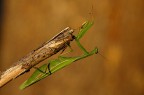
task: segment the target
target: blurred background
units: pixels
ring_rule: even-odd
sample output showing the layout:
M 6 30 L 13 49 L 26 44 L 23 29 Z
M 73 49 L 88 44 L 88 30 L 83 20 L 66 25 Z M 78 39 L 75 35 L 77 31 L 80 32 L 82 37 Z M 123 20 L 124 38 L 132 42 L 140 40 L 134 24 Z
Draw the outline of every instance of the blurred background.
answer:
M 84 21 L 93 19 L 92 18 L 93 15 L 95 23 L 94 25 L 81 40 L 81 42 L 89 51 L 98 46 L 100 54 L 94 55 L 74 63 L 67 67 L 59 71 L 47 78 L 24 90 L 19 90 L 19 86 L 32 74 L 34 70 L 32 70 L 28 73 L 23 75 L 7 84 L 2 88 L 0 88 L 0 95 L 42 95 L 144 95 L 144 43 L 144 1 L 142 0 L 1 0 L 0 3 L 0 71 L 3 71 L 10 67 L 12 64 L 31 51 L 36 48 L 44 42 L 48 40 L 63 29 L 68 26 L 74 29 L 78 28 Z M 82 53 L 73 41 L 71 45 L 74 51 L 74 52 L 67 55 L 71 56 L 76 55 L 81 55 Z M 51 59 L 57 58 L 58 54 L 52 57 L 45 61 L 39 64 L 41 65 Z M 75 34 L 79 33 L 76 30 Z M 101 53 L 104 57 L 100 56 Z M 92 14 L 90 15 L 90 11 Z

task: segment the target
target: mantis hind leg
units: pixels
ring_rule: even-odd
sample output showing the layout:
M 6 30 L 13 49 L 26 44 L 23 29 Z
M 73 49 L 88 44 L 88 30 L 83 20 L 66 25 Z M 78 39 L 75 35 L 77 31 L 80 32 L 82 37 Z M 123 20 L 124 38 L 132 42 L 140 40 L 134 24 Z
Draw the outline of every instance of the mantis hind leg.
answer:
M 52 74 L 50 68 L 50 64 L 49 62 L 47 67 L 50 75 Z
M 44 74 L 48 74 L 51 75 L 52 74 L 50 68 L 50 62 L 47 67 L 44 71 L 42 70 L 37 67 L 32 67 L 35 69 Z M 47 71 L 48 69 L 48 73 Z
M 73 52 L 73 50 L 70 45 L 70 43 L 65 43 L 65 45 L 62 50 L 60 54 L 60 56 L 63 55 L 65 55 L 71 52 Z M 67 52 L 63 53 L 66 49 L 68 46 L 70 50 Z
M 61 56 L 61 55 L 65 55 L 66 54 L 73 51 L 70 45 L 70 43 L 65 43 L 65 45 L 62 50 L 59 57 L 58 55 L 59 60 Z M 48 70 L 48 74 L 51 75 L 52 74 L 50 65 L 52 64 L 50 63 L 48 63 L 46 71 L 47 70 Z M 63 53 L 68 46 L 70 49 L 71 50 L 65 53 Z
M 44 71 L 40 69 L 37 67 L 32 67 L 35 69 L 44 74 L 47 74 L 45 69 L 45 71 Z

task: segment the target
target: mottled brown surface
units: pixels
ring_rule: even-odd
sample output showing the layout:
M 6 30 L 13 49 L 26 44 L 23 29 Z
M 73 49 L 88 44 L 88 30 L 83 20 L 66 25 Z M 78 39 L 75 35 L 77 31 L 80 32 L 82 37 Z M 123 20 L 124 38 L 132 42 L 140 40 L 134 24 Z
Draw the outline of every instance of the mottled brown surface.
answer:
M 4 15 L 2 43 L 1 44 L 0 70 L 5 70 L 20 58 L 56 34 L 62 29 L 68 26 L 74 28 L 78 28 L 85 20 L 90 19 L 89 13 L 93 5 L 93 9 L 95 21 L 95 25 L 93 27 L 85 36 L 81 41 L 86 48 L 91 51 L 96 45 L 99 49 L 100 53 L 106 57 L 105 59 L 99 55 L 93 56 L 77 62 L 63 69 L 49 77 L 22 91 L 18 89 L 19 85 L 26 79 L 28 78 L 33 71 L 11 82 L 2 88 L 0 90 L 0 95 L 20 95 L 18 94 L 27 95 L 144 95 L 144 56 L 143 52 L 144 44 L 143 46 L 144 40 L 144 0 L 68 0 L 70 1 L 62 0 L 5 0 L 5 10 Z M 78 48 L 74 42 L 71 47 L 75 50 L 70 56 L 76 55 L 80 55 L 82 52 Z M 57 57 L 58 55 L 51 58 L 52 59 Z
M 29 72 L 31 68 L 41 62 L 55 54 L 56 54 L 60 51 L 63 51 L 69 44 L 70 46 L 70 42 L 73 41 L 75 36 L 72 34 L 74 31 L 74 30 L 68 27 L 64 29 L 61 32 L 56 35 L 51 39 L 48 41 L 44 43 L 36 49 L 30 52 L 30 53 L 23 57 L 15 63 L 9 68 L 5 71 L 4 70 L 0 76 L 0 88 L 6 84 L 7 83 L 21 75 L 27 72 L 28 70 Z

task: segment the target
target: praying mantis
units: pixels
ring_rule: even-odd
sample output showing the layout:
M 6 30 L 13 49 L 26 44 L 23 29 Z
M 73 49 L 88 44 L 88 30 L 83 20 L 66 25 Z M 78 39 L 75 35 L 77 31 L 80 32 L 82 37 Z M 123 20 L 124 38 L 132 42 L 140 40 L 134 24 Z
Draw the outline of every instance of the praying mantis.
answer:
M 30 86 L 35 83 L 43 79 L 59 70 L 65 67 L 66 66 L 67 66 L 74 62 L 85 58 L 93 55 L 98 53 L 98 48 L 94 48 L 93 50 L 89 52 L 84 48 L 80 42 L 80 40 L 84 35 L 92 26 L 95 23 L 92 21 L 86 21 L 81 27 L 77 36 L 75 36 L 75 41 L 78 46 L 83 52 L 83 54 L 79 56 L 73 57 L 68 57 L 60 56 L 56 59 L 52 60 L 50 60 L 48 64 L 44 64 L 38 68 L 37 67 L 35 71 L 31 76 L 31 77 L 24 82 L 20 87 L 20 89 L 24 89 L 29 86 Z

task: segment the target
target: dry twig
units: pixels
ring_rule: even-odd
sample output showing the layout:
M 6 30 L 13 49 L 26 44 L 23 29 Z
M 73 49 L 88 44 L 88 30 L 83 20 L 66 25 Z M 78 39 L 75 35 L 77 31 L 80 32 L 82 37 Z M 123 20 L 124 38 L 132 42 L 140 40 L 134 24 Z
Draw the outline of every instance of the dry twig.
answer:
M 1 74 L 0 77 L 0 87 L 4 86 L 5 84 L 21 75 L 30 70 L 31 68 L 47 58 L 48 58 L 57 53 L 61 50 L 65 49 L 67 46 L 67 44 L 70 44 L 70 40 L 71 42 L 74 38 L 73 31 L 71 28 L 67 27 L 58 34 L 52 38 L 52 39 L 47 42 L 46 42 L 41 46 L 38 48 L 34 50 L 28 54 L 24 57 L 22 58 L 12 66 Z

